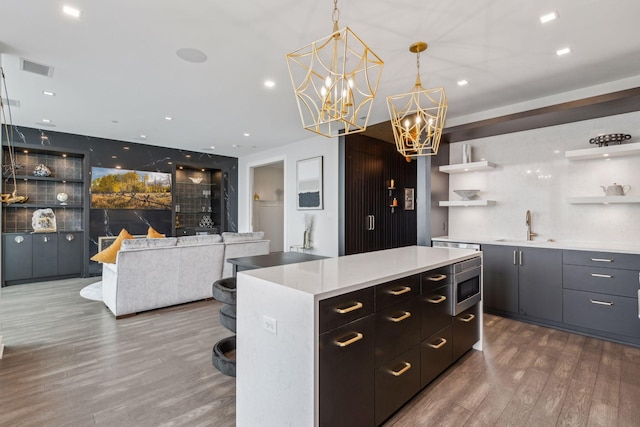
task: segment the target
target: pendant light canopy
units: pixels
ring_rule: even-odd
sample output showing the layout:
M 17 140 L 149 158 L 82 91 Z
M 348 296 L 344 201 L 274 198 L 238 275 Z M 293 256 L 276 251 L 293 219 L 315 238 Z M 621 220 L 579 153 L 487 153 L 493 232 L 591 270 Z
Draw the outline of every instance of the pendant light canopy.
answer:
M 420 73 L 420 53 L 426 50 L 428 46 L 426 42 L 416 42 L 410 46 L 409 50 L 417 55 L 417 74 L 415 86 L 411 92 L 393 96 L 388 96 L 387 100 L 397 151 L 408 159 L 421 156 L 435 155 L 438 151 L 443 128 L 448 107 L 444 88 L 424 89 L 421 84 Z
M 333 21 L 333 33 L 287 55 L 288 66 L 303 126 L 306 129 L 328 137 L 360 132 L 366 130 L 373 101 L 376 94 L 384 63 L 349 27 L 338 28 L 339 11 L 334 0 Z

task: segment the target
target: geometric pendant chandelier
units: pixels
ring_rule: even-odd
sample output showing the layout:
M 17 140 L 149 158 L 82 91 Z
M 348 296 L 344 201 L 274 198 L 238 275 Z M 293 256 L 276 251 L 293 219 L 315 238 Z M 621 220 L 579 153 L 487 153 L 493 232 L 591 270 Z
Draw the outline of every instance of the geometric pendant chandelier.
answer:
M 416 42 L 410 46 L 409 50 L 417 55 L 417 74 L 415 86 L 411 92 L 393 96 L 388 96 L 387 100 L 397 151 L 408 159 L 417 157 L 437 154 L 448 107 L 444 88 L 424 89 L 421 84 L 420 75 L 420 52 L 427 50 L 427 42 Z
M 384 63 L 348 26 L 338 30 L 339 11 L 337 7 L 337 0 L 334 0 L 333 21 L 333 33 L 308 45 L 286 55 L 290 75 L 297 101 L 303 128 L 328 137 L 332 137 L 365 131 L 368 122 L 373 100 L 376 94 Z

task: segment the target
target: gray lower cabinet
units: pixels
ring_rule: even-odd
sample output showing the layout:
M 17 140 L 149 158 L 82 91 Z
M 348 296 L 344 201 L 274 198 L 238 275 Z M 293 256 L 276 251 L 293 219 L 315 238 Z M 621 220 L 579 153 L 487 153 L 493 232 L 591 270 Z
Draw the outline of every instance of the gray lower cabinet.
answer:
M 562 322 L 562 250 L 538 248 L 526 248 L 520 247 L 518 255 L 519 295 L 519 314 L 530 317 L 557 322 Z
M 483 289 L 483 301 L 486 308 L 508 313 L 515 313 L 535 319 L 562 322 L 562 251 L 553 249 L 492 245 L 482 245 L 484 270 Z
M 563 254 L 563 320 L 565 324 L 587 329 L 593 334 L 625 341 L 625 337 L 630 337 L 637 345 L 640 338 L 640 255 L 565 250 Z
M 32 276 L 34 278 L 51 277 L 58 275 L 58 269 L 57 265 L 58 261 L 58 235 L 55 233 L 46 233 L 42 234 L 33 234 L 33 258 L 35 262 L 33 263 Z
M 454 362 L 467 352 L 480 338 L 480 330 L 481 326 L 480 321 L 480 308 L 478 303 L 453 318 L 452 327 L 452 338 L 453 342 L 452 351 L 452 358 Z
M 483 259 L 483 304 L 485 308 L 508 313 L 518 313 L 519 293 L 518 284 L 517 247 L 498 245 L 482 245 Z
M 27 279 L 32 277 L 33 260 L 32 256 L 33 248 L 33 235 L 29 234 L 24 234 L 4 233 L 2 236 L 2 244 L 3 264 L 2 262 L 3 281 L 9 281 Z
M 416 344 L 392 360 L 387 362 L 376 369 L 375 376 L 375 425 L 380 425 L 420 390 L 420 346 Z
M 421 387 L 424 387 L 432 381 L 452 363 L 452 347 L 453 343 L 452 334 L 452 328 L 450 324 L 421 342 Z
M 84 262 L 83 255 L 83 232 L 62 232 L 58 233 L 6 233 L 2 234 L 3 253 L 3 285 L 25 283 L 33 280 L 53 278 L 63 276 L 82 275 Z

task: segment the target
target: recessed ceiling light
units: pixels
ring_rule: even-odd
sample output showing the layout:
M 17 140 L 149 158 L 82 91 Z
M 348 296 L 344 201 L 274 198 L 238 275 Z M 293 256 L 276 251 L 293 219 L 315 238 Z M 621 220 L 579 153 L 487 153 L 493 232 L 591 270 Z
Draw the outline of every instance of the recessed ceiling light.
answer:
M 62 157 L 65 158 L 67 157 L 67 154 L 62 154 Z
M 556 51 L 556 55 L 558 56 L 562 56 L 570 53 L 571 51 L 572 50 L 568 47 L 567 47 L 560 49 Z
M 214 150 L 217 148 L 214 146 L 210 146 L 210 149 Z
M 42 93 L 47 96 L 55 96 L 55 93 L 50 91 L 43 90 Z
M 79 9 L 66 5 L 64 5 L 63 8 L 63 13 L 67 15 L 71 16 L 75 18 L 79 18 L 81 14 L 81 12 Z
M 124 146 L 123 148 L 124 150 L 128 150 L 131 148 L 127 146 Z
M 30 152 L 27 150 L 23 150 L 23 153 L 27 154 Z
M 232 147 L 234 148 L 238 148 L 241 146 L 237 144 L 233 144 Z
M 168 121 L 174 120 L 173 119 L 173 118 L 169 116 L 165 116 L 164 119 Z
M 173 162 L 169 161 L 166 163 L 170 165 L 174 163 Z
M 148 137 L 144 134 L 141 134 L 140 137 L 141 139 L 145 139 Z
M 610 155 L 608 154 L 603 154 L 603 157 L 607 157 Z
M 118 157 L 116 155 L 112 155 L 111 157 L 112 159 L 116 159 Z
M 264 82 L 264 86 L 268 88 L 272 88 L 275 87 L 275 82 L 271 80 L 267 80 Z
M 468 81 L 463 79 L 463 80 L 458 81 L 457 84 L 459 86 L 464 86 L 468 84 Z
M 558 16 L 557 12 L 554 11 L 541 16 L 540 17 L 539 19 L 542 24 L 543 22 L 543 24 L 554 20 L 558 18 Z
M 121 166 L 117 165 L 114 167 L 117 169 L 121 169 Z
M 185 157 L 189 158 L 192 156 L 190 154 L 186 154 Z
M 243 134 L 245 137 L 249 137 L 250 135 L 250 133 L 245 133 Z
M 51 120 L 46 118 L 43 118 L 42 121 L 44 123 L 51 123 Z

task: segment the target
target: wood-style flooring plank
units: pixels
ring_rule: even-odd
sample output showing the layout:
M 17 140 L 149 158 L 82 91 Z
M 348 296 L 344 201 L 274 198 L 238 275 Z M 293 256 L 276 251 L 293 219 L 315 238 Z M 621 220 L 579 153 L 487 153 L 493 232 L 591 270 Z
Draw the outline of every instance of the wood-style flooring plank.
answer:
M 219 302 L 204 301 L 156 310 L 117 320 L 102 303 L 83 299 L 78 295 L 79 289 L 100 279 L 91 277 L 0 288 L 0 329 L 6 349 L 0 364 L 0 426 L 199 427 L 230 427 L 235 425 L 235 380 L 218 372 L 210 363 L 213 343 L 232 334 L 219 324 Z M 470 351 L 389 419 L 386 426 L 471 426 L 524 425 L 538 427 L 569 425 L 612 426 L 637 426 L 640 419 L 640 349 L 490 315 L 484 315 L 484 352 Z

